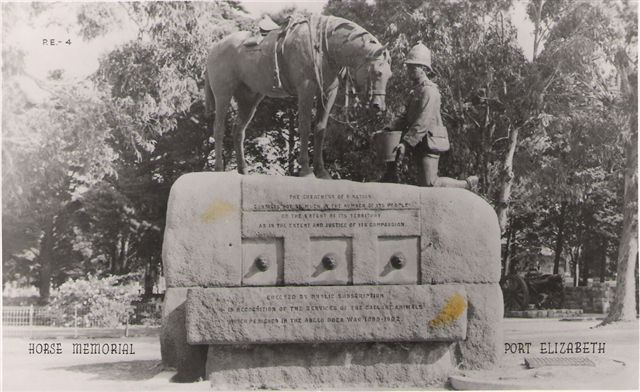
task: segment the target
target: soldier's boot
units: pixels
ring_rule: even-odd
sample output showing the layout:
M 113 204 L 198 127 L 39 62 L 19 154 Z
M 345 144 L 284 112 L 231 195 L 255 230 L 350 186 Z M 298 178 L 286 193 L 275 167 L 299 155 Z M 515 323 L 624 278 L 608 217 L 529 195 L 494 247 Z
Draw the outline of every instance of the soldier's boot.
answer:
M 399 170 L 398 166 L 396 162 L 386 162 L 386 166 L 385 171 L 379 182 L 384 183 L 400 183 L 399 174 Z
M 470 176 L 465 180 L 467 183 L 467 189 L 471 190 L 472 192 L 477 193 L 479 189 L 479 179 L 478 177 L 474 175 L 475 176 Z

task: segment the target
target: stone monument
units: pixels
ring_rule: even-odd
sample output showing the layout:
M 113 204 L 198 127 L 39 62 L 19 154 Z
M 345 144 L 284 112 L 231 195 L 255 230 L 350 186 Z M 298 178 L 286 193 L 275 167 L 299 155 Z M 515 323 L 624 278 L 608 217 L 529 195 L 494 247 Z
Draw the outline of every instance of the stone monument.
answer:
M 474 369 L 491 367 L 499 361 L 502 344 L 501 324 L 503 308 L 500 286 L 500 235 L 496 214 L 486 202 L 467 190 L 268 176 L 243 176 L 233 173 L 194 173 L 178 178 L 170 193 L 162 257 L 167 281 L 161 341 L 163 362 L 178 369 L 177 379 L 185 381 L 207 378 L 215 389 L 293 388 L 298 389 L 339 388 L 419 388 L 445 378 L 457 367 Z

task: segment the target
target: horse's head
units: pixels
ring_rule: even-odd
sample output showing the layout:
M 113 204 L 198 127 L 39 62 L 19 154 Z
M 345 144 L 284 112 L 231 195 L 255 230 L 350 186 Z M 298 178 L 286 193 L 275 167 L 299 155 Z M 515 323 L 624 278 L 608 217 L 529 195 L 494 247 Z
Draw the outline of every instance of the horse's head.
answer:
M 361 99 L 373 109 L 379 112 L 386 110 L 385 103 L 386 87 L 388 81 L 392 74 L 390 65 L 391 59 L 386 47 L 382 46 L 377 50 L 355 69 L 354 74 L 356 87 Z

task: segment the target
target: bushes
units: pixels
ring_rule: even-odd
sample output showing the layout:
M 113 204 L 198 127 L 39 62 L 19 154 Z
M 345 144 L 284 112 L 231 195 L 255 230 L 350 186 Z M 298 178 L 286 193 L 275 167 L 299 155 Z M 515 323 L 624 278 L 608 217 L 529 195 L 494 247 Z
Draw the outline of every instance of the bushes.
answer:
M 134 308 L 132 302 L 140 299 L 141 286 L 136 282 L 125 283 L 133 277 L 125 274 L 125 276 L 112 276 L 101 278 L 90 276 L 85 279 L 69 280 L 60 286 L 50 305 L 50 309 L 56 316 L 59 326 L 74 326 L 74 316 L 76 307 L 79 326 L 86 327 L 96 326 L 108 328 L 114 328 L 124 324 L 133 312 Z

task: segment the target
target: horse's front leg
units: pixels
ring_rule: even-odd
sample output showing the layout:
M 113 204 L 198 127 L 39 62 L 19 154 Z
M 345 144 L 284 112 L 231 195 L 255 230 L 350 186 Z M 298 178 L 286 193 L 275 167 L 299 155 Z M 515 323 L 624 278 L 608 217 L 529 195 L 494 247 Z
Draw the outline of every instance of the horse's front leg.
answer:
M 227 112 L 231 98 L 231 96 L 217 95 L 215 103 L 216 110 L 215 114 L 214 129 L 215 153 L 215 171 L 224 171 L 223 143 L 226 127 L 225 121 Z
M 328 171 L 325 169 L 323 155 L 323 147 L 326 128 L 329 116 L 337 95 L 338 90 L 337 79 L 332 85 L 326 95 L 322 105 L 318 105 L 318 120 L 315 131 L 314 138 L 315 136 L 314 145 L 314 172 L 317 178 L 330 179 L 332 178 Z
M 300 138 L 300 162 L 301 168 L 299 174 L 300 177 L 314 176 L 310 167 L 308 149 L 312 110 L 315 89 L 306 86 L 298 90 L 298 114 Z
M 240 174 L 247 174 L 248 171 L 244 152 L 244 146 L 245 132 L 248 125 L 255 113 L 257 107 L 262 100 L 264 96 L 255 93 L 244 87 L 237 90 L 234 96 L 238 104 L 238 115 L 234 129 L 234 144 L 237 162 L 237 169 Z

